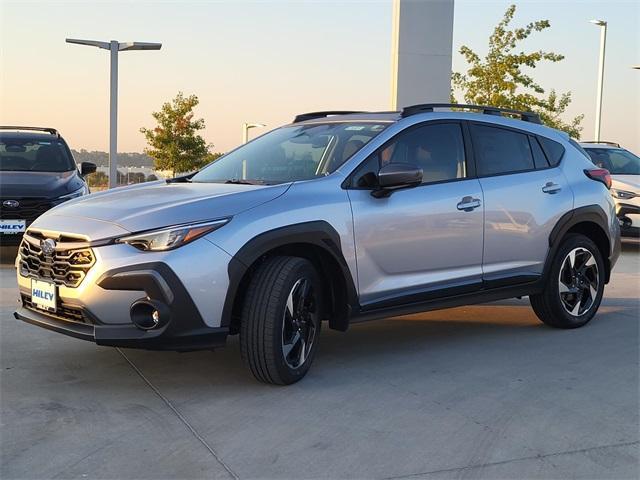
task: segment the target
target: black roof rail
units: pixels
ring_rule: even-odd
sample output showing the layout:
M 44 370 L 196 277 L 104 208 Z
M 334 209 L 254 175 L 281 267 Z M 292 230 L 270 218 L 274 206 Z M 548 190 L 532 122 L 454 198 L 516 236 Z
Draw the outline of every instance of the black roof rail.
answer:
M 524 121 L 538 124 L 542 124 L 539 115 L 533 112 L 528 112 L 511 109 L 488 106 L 463 104 L 441 103 L 431 103 L 427 104 L 421 104 L 409 106 L 402 109 L 401 116 L 406 117 L 420 113 L 433 112 L 435 108 L 456 108 L 479 111 L 484 114 L 502 116 L 502 114 L 506 114 L 515 116 Z
M 361 111 L 320 111 L 318 112 L 311 112 L 297 115 L 294 119 L 292 123 L 297 123 L 318 118 L 323 118 L 332 115 L 343 115 L 361 113 L 366 113 Z
M 34 131 L 41 131 L 50 133 L 52 135 L 60 136 L 59 132 L 56 129 L 48 127 L 40 127 L 20 126 L 0 126 L 0 130 L 11 130 Z
M 615 142 L 607 141 L 580 141 L 580 143 L 593 144 L 601 144 L 613 146 L 619 148 L 620 148 L 620 144 Z

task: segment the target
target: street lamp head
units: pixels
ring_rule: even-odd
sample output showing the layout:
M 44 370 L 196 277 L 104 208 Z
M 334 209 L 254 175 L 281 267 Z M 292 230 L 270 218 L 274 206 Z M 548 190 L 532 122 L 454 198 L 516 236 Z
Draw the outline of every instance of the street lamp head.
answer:
M 92 46 L 108 50 L 110 49 L 110 43 L 108 42 L 97 41 L 93 40 L 75 39 L 67 38 L 65 43 L 77 44 L 81 45 Z
M 259 128 L 266 127 L 266 125 L 261 123 L 246 123 L 246 128 Z
M 162 46 L 162 43 L 139 42 L 125 42 L 119 44 L 119 51 L 136 50 L 160 50 Z
M 82 45 L 93 46 L 104 49 L 109 50 L 111 49 L 111 43 L 117 44 L 119 51 L 138 50 L 160 50 L 162 45 L 161 43 L 140 42 L 122 42 L 118 43 L 117 41 L 106 42 L 80 39 L 73 39 L 67 38 L 65 42 L 69 43 Z
M 607 22 L 603 20 L 599 19 L 594 19 L 590 20 L 590 24 L 591 23 L 598 26 L 606 26 L 607 24 Z

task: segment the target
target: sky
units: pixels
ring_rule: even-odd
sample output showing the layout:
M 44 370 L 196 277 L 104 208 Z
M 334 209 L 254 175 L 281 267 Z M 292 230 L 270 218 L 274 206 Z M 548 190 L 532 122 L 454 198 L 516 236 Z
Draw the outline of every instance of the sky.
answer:
M 389 108 L 391 53 L 391 0 L 353 1 L 156 1 L 0 1 L 0 124 L 51 126 L 58 128 L 73 149 L 108 150 L 109 56 L 105 50 L 65 43 L 65 37 L 104 40 L 163 42 L 162 51 L 121 52 L 119 64 L 119 106 L 118 151 L 141 152 L 146 143 L 138 129 L 155 125 L 151 114 L 180 91 L 200 97 L 196 115 L 206 120 L 203 136 L 215 151 L 227 151 L 240 143 L 242 122 L 261 122 L 271 129 L 290 121 L 298 113 L 317 110 L 383 110 Z M 636 0 L 589 1 L 505 1 L 455 0 L 453 71 L 465 70 L 465 63 L 458 51 L 465 44 L 482 54 L 486 52 L 488 37 L 510 3 L 518 5 L 514 26 L 548 18 L 552 28 L 532 35 L 524 45 L 527 49 L 553 50 L 567 58 L 558 64 L 540 64 L 532 75 L 546 90 L 572 91 L 573 99 L 566 118 L 584 113 L 582 139 L 593 138 L 598 65 L 599 28 L 587 22 L 594 17 L 608 20 L 607 50 L 601 138 L 619 143 L 640 154 L 640 71 L 630 67 L 640 64 L 640 3 Z

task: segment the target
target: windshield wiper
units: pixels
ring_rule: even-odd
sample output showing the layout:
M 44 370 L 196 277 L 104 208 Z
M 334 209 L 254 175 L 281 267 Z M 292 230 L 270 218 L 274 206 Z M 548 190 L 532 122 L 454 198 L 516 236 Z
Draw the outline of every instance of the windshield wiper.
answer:
M 251 180 L 237 179 L 233 178 L 235 179 L 229 179 L 224 182 L 226 184 L 234 184 L 253 185 L 259 185 L 264 184 L 264 182 L 256 180 Z
M 181 176 L 166 179 L 166 183 L 168 184 L 173 183 L 185 183 L 185 182 L 189 183 L 193 180 L 190 179 L 198 172 L 194 172 L 189 174 Z

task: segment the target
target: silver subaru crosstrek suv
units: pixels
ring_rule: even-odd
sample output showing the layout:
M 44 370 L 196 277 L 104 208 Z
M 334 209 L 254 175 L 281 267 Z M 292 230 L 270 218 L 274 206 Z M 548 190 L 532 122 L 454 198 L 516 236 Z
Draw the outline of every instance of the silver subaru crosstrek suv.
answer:
M 577 143 L 564 133 L 542 126 L 536 114 L 476 106 L 425 104 L 408 107 L 399 112 L 317 112 L 297 116 L 291 124 L 278 128 L 227 154 L 196 173 L 174 179 L 120 188 L 69 201 L 42 215 L 27 229 L 16 260 L 20 304 L 14 317 L 48 329 L 106 346 L 183 351 L 221 347 L 229 334 L 239 334 L 242 356 L 257 379 L 267 383 L 290 384 L 305 376 L 317 351 L 321 322 L 327 320 L 329 328 L 344 331 L 354 322 L 528 295 L 535 313 L 547 325 L 562 328 L 581 327 L 595 316 L 620 249 L 620 234 L 608 172 L 595 166 Z

